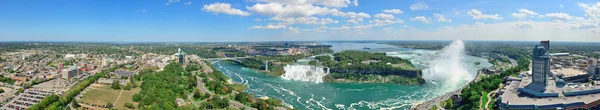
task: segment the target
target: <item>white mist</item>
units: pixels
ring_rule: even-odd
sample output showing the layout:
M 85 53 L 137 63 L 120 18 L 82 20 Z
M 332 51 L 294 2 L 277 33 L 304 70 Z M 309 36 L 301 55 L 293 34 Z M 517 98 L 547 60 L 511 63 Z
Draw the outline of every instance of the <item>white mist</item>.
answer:
M 443 82 L 449 84 L 455 84 L 461 81 L 467 80 L 468 81 L 474 79 L 474 76 L 469 73 L 467 69 L 463 66 L 464 50 L 465 46 L 462 40 L 454 40 L 447 46 L 443 48 L 439 58 L 431 62 L 430 68 L 423 70 L 423 78 L 429 81 L 439 82 Z
M 324 68 L 312 66 L 310 65 L 288 65 L 283 68 L 285 72 L 281 77 L 284 79 L 291 80 L 295 80 L 312 82 L 319 83 L 323 82 L 323 80 L 322 78 L 328 74 L 324 69 Z

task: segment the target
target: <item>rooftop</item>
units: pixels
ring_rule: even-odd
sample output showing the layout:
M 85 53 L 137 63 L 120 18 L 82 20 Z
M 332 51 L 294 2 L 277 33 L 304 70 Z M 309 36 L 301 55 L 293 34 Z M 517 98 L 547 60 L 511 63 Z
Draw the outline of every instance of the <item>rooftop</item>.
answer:
M 568 104 L 577 102 L 590 103 L 596 101 L 600 99 L 600 93 L 597 92 L 595 93 L 580 95 L 569 96 L 565 96 L 565 92 L 572 93 L 570 94 L 577 93 L 585 93 L 591 91 L 599 90 L 600 86 L 571 85 L 565 86 L 561 88 L 555 86 L 555 81 L 550 79 L 548 81 L 549 85 L 542 89 L 546 89 L 541 93 L 558 93 L 558 97 L 550 97 L 536 98 L 529 94 L 522 92 L 517 91 L 520 88 L 524 88 L 530 86 L 531 78 L 526 77 L 519 81 L 517 80 L 510 82 L 510 84 L 505 87 L 506 92 L 500 96 L 502 100 L 502 103 L 507 103 L 511 105 L 536 105 L 541 106 L 545 105 L 562 104 Z M 532 90 L 539 90 L 540 88 L 533 87 Z

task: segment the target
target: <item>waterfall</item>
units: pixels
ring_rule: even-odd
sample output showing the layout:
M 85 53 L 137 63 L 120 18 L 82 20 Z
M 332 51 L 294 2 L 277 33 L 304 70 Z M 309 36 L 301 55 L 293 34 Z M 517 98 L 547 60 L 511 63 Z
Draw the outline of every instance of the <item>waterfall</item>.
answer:
M 463 65 L 463 58 L 465 57 L 464 50 L 465 46 L 462 40 L 454 40 L 447 46 L 443 48 L 441 53 L 439 57 L 432 61 L 429 68 L 425 69 L 423 72 L 423 78 L 437 82 L 445 81 L 445 83 L 450 84 L 454 84 L 465 81 L 473 80 L 474 76 L 470 74 L 468 70 Z
M 323 77 L 328 74 L 324 68 L 312 66 L 310 65 L 288 65 L 283 68 L 285 72 L 282 76 L 283 79 L 292 80 L 306 81 L 318 83 L 323 82 Z

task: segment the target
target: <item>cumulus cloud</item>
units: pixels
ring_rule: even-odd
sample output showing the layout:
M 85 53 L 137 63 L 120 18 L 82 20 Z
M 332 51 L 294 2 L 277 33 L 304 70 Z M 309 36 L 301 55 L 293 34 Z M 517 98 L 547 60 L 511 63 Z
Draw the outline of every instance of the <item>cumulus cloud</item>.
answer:
M 428 23 L 427 24 L 431 23 L 430 20 L 430 18 L 427 18 L 423 16 L 417 16 L 413 18 L 410 18 L 410 20 L 415 21 L 420 21 L 424 23 Z
M 423 3 L 414 3 L 416 4 L 411 4 L 410 7 L 411 10 L 423 10 L 428 8 L 427 4 Z
M 404 12 L 402 10 L 398 9 L 385 9 L 387 10 L 382 10 L 383 12 L 393 14 L 401 14 Z
M 350 27 L 347 25 L 341 25 L 343 26 L 331 28 L 331 30 L 337 30 L 335 31 L 339 30 L 344 31 L 350 30 Z
M 363 19 L 351 19 L 346 21 L 349 23 L 357 24 L 364 21 L 363 20 Z
M 512 13 L 511 15 L 516 18 L 519 19 L 523 19 L 527 17 L 534 17 L 539 14 L 537 13 L 536 12 L 525 9 L 519 9 L 519 13 Z
M 317 32 L 327 32 L 328 27 L 324 26 L 321 26 L 313 28 L 314 31 Z
M 434 17 L 436 18 L 438 22 L 452 22 L 452 20 L 450 19 L 446 19 L 445 16 L 441 15 L 442 14 L 433 13 Z
M 359 1 L 355 0 L 352 2 L 349 1 L 351 0 L 257 0 L 257 1 L 269 3 L 275 3 L 287 5 L 302 5 L 313 4 L 321 6 L 329 7 L 338 8 L 348 7 L 349 4 L 353 4 L 356 6 L 358 6 L 358 2 Z
M 598 20 L 600 19 L 600 2 L 596 2 L 596 4 L 592 4 L 578 3 L 581 8 L 584 9 L 585 13 L 585 17 L 586 15 L 589 19 Z
M 380 14 L 377 14 L 376 13 L 375 18 L 382 19 L 393 19 L 396 17 L 392 16 L 394 15 L 388 14 L 378 13 Z
M 247 9 L 259 14 L 264 15 L 272 16 L 287 17 L 304 17 L 316 15 L 341 14 L 344 13 L 336 9 L 331 9 L 323 7 L 315 6 L 311 4 L 293 5 L 285 5 L 277 3 L 272 3 L 262 4 L 258 3 L 250 7 L 247 7 Z
M 289 33 L 299 33 L 299 31 L 298 27 L 294 28 L 295 27 L 289 27 L 288 30 Z
M 332 14 L 335 16 L 340 16 L 352 19 L 359 19 L 366 18 L 370 18 L 372 17 L 368 14 L 360 12 L 361 13 L 349 12 L 345 13 L 341 12 L 340 14 L 339 12 L 337 13 Z
M 339 21 L 331 19 L 332 18 L 320 18 L 320 19 L 316 17 L 301 17 L 293 18 L 291 17 L 287 18 L 277 17 L 274 17 L 269 19 L 269 20 L 280 21 L 280 23 L 287 25 L 296 24 L 307 24 L 320 25 L 324 25 L 334 23 L 339 23 Z
M 276 25 L 270 24 L 263 26 L 262 25 L 254 26 L 250 27 L 250 29 L 264 29 L 262 30 L 267 29 L 285 29 L 286 27 L 285 25 L 279 24 Z
M 225 3 L 221 3 L 217 2 L 209 5 L 203 5 L 205 6 L 201 9 L 208 12 L 216 13 L 214 14 L 223 13 L 227 14 L 232 15 L 249 16 L 250 14 L 251 13 L 247 12 L 234 8 L 231 7 L 231 4 Z
M 567 21 L 572 19 L 575 18 L 565 13 L 549 13 L 545 15 L 545 17 L 553 20 L 560 21 Z
M 494 14 L 488 15 L 484 14 L 480 11 L 476 9 L 472 9 L 471 11 L 467 12 L 470 16 L 472 16 L 473 19 L 478 20 L 494 19 L 496 20 L 503 19 L 499 14 Z
M 473 26 L 481 26 L 486 25 L 484 23 L 480 22 L 476 22 L 476 24 L 475 22 Z
M 393 24 L 400 23 L 404 23 L 404 21 L 399 19 L 393 20 L 389 19 L 379 20 L 381 19 L 376 19 L 369 22 L 374 23 L 370 25 L 375 26 L 383 26 Z

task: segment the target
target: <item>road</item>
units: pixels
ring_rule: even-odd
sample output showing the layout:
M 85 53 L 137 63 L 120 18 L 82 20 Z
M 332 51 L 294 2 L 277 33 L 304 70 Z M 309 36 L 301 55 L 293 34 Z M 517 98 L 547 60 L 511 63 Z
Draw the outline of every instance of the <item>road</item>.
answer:
M 518 66 L 518 65 L 517 61 L 511 58 L 508 58 L 512 65 L 512 67 L 514 67 Z
M 503 87 L 503 84 L 500 84 L 499 88 L 498 88 L 495 90 L 494 90 L 487 94 L 488 98 L 489 98 L 488 102 L 486 102 L 485 108 L 490 108 L 488 106 L 490 102 L 491 104 L 492 100 L 492 96 L 489 96 L 493 93 L 497 93 L 496 92 Z

